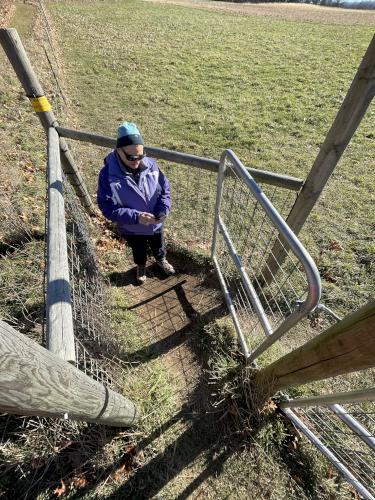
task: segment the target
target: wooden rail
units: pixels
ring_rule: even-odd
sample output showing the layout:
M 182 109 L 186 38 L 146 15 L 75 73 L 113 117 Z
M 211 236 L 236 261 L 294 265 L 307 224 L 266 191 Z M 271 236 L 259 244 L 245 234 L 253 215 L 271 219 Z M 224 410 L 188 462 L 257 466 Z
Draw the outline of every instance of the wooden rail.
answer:
M 175 151 L 149 146 L 145 146 L 146 153 L 156 158 L 169 161 L 180 164 L 184 164 L 193 166 L 217 173 L 221 161 Z M 293 177 L 257 169 L 246 167 L 247 170 L 256 181 L 296 191 L 300 190 L 303 184 L 303 180 Z M 79 131 L 58 126 L 56 128 L 61 137 L 87 142 L 103 147 L 112 148 L 116 147 L 116 140 L 110 137 L 83 131 Z
M 0 412 L 14 414 L 66 418 L 104 424 L 111 426 L 127 427 L 133 425 L 138 417 L 138 410 L 130 400 L 98 383 L 66 361 L 62 360 L 27 337 L 17 331 L 6 323 L 0 320 Z
M 22 85 L 36 112 L 39 119 L 47 134 L 49 127 L 58 125 L 57 120 L 46 97 L 43 89 L 36 76 L 17 32 L 13 27 L 9 29 L 0 29 L 0 41 L 7 56 Z M 63 138 L 60 138 L 60 146 L 63 168 L 66 175 L 86 211 L 91 215 L 95 214 L 96 210 L 86 187 L 80 172 L 76 165 L 66 142 Z
M 62 359 L 75 362 L 75 347 L 69 277 L 69 271 L 67 249 L 67 242 L 62 177 L 59 149 L 59 139 L 57 131 L 51 126 L 48 131 L 48 221 L 47 268 L 47 287 L 46 306 L 47 328 L 47 348 Z

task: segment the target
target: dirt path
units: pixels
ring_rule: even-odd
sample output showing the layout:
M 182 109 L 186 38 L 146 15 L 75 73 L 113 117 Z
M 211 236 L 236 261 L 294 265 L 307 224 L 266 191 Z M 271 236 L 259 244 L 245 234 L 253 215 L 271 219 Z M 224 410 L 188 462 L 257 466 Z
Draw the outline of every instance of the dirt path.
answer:
M 109 273 L 111 284 L 121 290 L 126 298 L 127 310 L 134 314 L 140 337 L 136 352 L 132 352 L 130 360 L 138 364 L 137 377 L 147 375 L 147 369 L 143 372 L 142 367 L 148 365 L 152 371 L 153 361 L 160 362 L 172 383 L 168 390 L 173 401 L 173 411 L 162 411 L 152 417 L 155 421 L 152 430 L 137 443 L 138 449 L 144 451 L 145 457 L 137 471 L 118 490 L 111 498 L 131 498 L 136 490 L 140 498 L 151 498 L 161 494 L 164 499 L 176 498 L 194 486 L 194 494 L 199 495 L 204 485 L 205 458 L 217 436 L 206 412 L 208 388 L 204 366 L 205 353 L 198 332 L 213 319 L 226 313 L 215 275 L 207 269 L 200 270 L 189 261 L 170 251 L 169 259 L 178 272 L 174 276 L 166 277 L 154 262 L 147 265 L 147 282 L 139 287 L 135 282 L 135 267 L 127 250 L 127 254 L 118 272 Z
M 356 25 L 375 26 L 375 11 L 337 8 L 304 4 L 286 3 L 235 3 L 215 1 L 187 0 L 145 0 L 160 3 L 166 3 L 222 12 L 252 16 L 272 17 L 273 18 L 294 21 L 302 21 L 316 23 L 347 25 Z
M 180 399 L 186 399 L 195 388 L 201 374 L 201 357 L 198 348 L 194 344 L 194 331 L 209 321 L 215 313 L 223 309 L 223 301 L 214 276 L 206 273 L 188 272 L 189 263 L 182 263 L 175 256 L 171 255 L 170 260 L 175 266 L 178 272 L 173 276 L 168 277 L 153 263 L 149 263 L 147 269 L 147 282 L 141 286 L 135 285 L 135 268 L 130 258 L 125 260 L 125 270 L 111 277 L 112 285 L 123 288 L 127 298 L 128 310 L 135 314 L 139 328 L 146 332 L 143 344 L 139 349 L 138 357 L 142 357 L 142 351 L 147 352 L 149 358 L 159 357 L 163 362 L 168 370 L 172 371 L 176 381 L 175 390 L 179 395 Z

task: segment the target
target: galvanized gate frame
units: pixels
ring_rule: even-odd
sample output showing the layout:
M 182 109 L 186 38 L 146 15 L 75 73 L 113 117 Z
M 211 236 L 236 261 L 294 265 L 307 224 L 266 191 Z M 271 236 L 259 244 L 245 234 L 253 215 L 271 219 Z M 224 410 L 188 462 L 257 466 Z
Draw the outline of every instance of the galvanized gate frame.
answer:
M 218 275 L 225 299 L 234 323 L 242 351 L 249 363 L 253 361 L 318 305 L 321 292 L 320 277 L 316 265 L 309 254 L 261 189 L 232 150 L 227 149 L 221 154 L 217 185 L 217 193 L 215 209 L 215 216 L 211 254 L 212 259 Z M 283 240 L 286 250 L 292 252 L 298 259 L 307 277 L 308 291 L 306 300 L 297 304 L 295 310 L 273 331 L 258 295 L 241 261 L 241 257 L 235 247 L 225 224 L 220 215 L 223 185 L 226 169 L 226 163 L 229 159 L 236 173 L 246 185 L 249 191 L 265 212 L 271 224 L 276 228 Z M 241 328 L 231 295 L 226 284 L 216 255 L 217 237 L 219 230 L 223 237 L 232 259 L 240 275 L 245 290 L 263 328 L 266 338 L 257 349 L 251 352 Z
M 338 470 L 365 500 L 375 500 L 375 497 L 342 460 L 335 450 L 325 444 L 309 427 L 309 419 L 301 419 L 298 413 L 298 409 L 320 407 L 326 407 L 351 429 L 365 445 L 369 447 L 372 452 L 375 452 L 375 436 L 357 418 L 353 417 L 347 409 L 342 404 L 375 402 L 375 387 L 371 387 L 365 389 L 304 397 L 290 399 L 286 394 L 284 399 L 279 403 L 279 407 L 283 412 L 293 423 L 322 453 Z M 318 308 L 338 322 L 342 319 L 323 304 L 319 304 Z M 371 418 L 372 422 L 375 420 Z
M 333 412 L 373 451 L 375 451 L 375 437 L 356 419 L 351 416 L 340 403 L 355 403 L 375 401 L 375 388 L 355 391 L 303 398 L 298 398 L 281 402 L 279 406 L 283 412 L 292 422 L 321 452 L 338 470 L 353 487 L 357 490 L 361 497 L 367 500 L 375 500 L 375 498 L 362 482 L 358 479 L 336 454 L 309 428 L 308 423 L 298 416 L 297 409 L 318 406 L 328 407 Z

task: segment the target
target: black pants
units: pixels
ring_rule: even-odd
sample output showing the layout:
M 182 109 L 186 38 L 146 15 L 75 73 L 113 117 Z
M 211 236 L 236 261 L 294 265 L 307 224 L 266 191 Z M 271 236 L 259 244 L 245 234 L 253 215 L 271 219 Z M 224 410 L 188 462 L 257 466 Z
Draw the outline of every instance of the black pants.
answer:
M 152 254 L 156 260 L 162 260 L 166 254 L 163 230 L 157 232 L 152 235 L 125 235 L 125 238 L 132 250 L 134 263 L 138 265 L 145 265 L 147 260 L 147 252 L 148 246 L 150 247 Z

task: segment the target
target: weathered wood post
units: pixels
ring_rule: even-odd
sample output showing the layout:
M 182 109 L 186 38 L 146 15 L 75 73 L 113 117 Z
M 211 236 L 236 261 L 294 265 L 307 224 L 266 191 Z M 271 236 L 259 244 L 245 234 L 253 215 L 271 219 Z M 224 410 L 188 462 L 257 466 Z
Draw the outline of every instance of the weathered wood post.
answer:
M 346 96 L 329 131 L 307 178 L 286 221 L 295 234 L 298 235 L 306 220 L 319 198 L 333 171 L 360 123 L 375 94 L 375 35 L 370 43 Z M 282 242 L 277 241 L 270 252 L 269 257 L 261 274 L 261 281 L 270 284 L 280 265 L 284 262 L 286 255 Z
M 69 363 L 59 358 L 30 339 L 20 333 L 6 323 L 0 320 L 0 411 L 12 414 L 54 417 L 88 421 L 113 426 L 132 426 L 138 418 L 138 412 L 133 402 L 95 381 Z
M 75 362 L 75 346 L 69 278 L 69 268 L 68 263 L 64 200 L 59 148 L 59 137 L 55 128 L 50 127 L 48 131 L 48 212 L 47 277 L 46 313 L 47 323 L 47 348 L 62 359 Z
M 16 29 L 11 28 L 9 29 L 0 29 L 0 42 L 29 99 L 40 121 L 45 129 L 46 133 L 51 126 L 56 127 L 58 123 L 44 92 L 34 72 Z M 83 180 L 78 168 L 75 163 L 65 139 L 60 138 L 60 148 L 64 172 L 72 185 L 84 208 L 91 215 L 95 214 L 95 208 Z
M 268 391 L 267 397 L 276 391 L 287 387 L 301 385 L 306 383 L 360 370 L 375 367 L 375 300 L 372 300 L 362 308 L 346 317 L 341 321 L 294 351 L 281 358 L 265 368 L 259 371 L 256 377 L 256 384 Z

